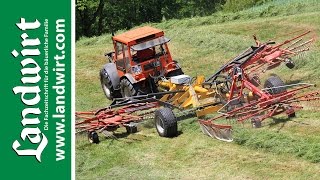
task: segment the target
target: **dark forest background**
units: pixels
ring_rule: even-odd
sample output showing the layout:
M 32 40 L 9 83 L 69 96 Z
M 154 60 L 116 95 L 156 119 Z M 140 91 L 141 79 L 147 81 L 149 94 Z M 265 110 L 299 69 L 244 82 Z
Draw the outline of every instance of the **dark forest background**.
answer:
M 87 37 L 98 36 L 104 33 L 111 33 L 121 29 L 129 29 L 140 24 L 150 22 L 159 22 L 171 19 L 175 19 L 188 18 L 198 16 L 207 16 L 219 11 L 227 11 L 232 12 L 239 11 L 245 8 L 263 3 L 269 0 L 76 0 L 76 38 L 78 39 L 83 36 Z

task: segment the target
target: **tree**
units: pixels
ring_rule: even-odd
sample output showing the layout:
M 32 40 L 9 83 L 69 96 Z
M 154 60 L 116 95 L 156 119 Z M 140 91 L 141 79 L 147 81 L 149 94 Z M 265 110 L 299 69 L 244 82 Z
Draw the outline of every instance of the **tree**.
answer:
M 217 9 L 224 0 L 147 0 L 149 1 L 141 0 L 76 0 L 76 37 L 77 39 L 82 36 L 90 37 L 96 35 L 100 35 L 103 33 L 111 33 L 121 29 L 128 29 L 146 22 L 160 22 L 164 19 L 181 18 L 197 16 L 204 16 L 209 15 L 216 11 Z
M 76 3 L 76 30 L 77 35 L 82 35 L 90 37 L 91 35 L 102 33 L 102 29 L 103 13 L 105 2 L 104 0 L 99 0 L 98 4 L 96 1 L 92 0 L 77 0 Z M 99 28 L 98 28 L 95 33 L 93 26 L 98 19 Z

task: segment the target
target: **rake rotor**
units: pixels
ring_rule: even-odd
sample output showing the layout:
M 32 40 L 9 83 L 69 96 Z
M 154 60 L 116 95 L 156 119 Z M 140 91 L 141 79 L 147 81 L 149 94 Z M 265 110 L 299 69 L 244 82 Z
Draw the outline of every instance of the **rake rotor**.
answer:
M 232 129 L 231 125 L 223 124 L 218 124 L 214 122 L 220 119 L 236 119 L 236 122 L 242 123 L 250 119 L 253 126 L 257 128 L 261 126 L 261 122 L 266 119 L 280 114 L 285 114 L 289 117 L 295 117 L 295 112 L 303 108 L 302 106 L 296 103 L 305 101 L 309 101 L 320 100 L 320 92 L 318 91 L 306 93 L 298 93 L 304 89 L 309 88 L 313 85 L 307 84 L 282 93 L 274 96 L 269 99 L 259 99 L 253 102 L 244 105 L 227 112 L 222 112 L 224 107 L 219 110 L 220 115 L 210 119 L 206 120 L 200 119 L 199 122 L 201 128 L 204 133 L 210 136 L 220 140 L 227 141 L 227 142 L 232 141 L 231 133 Z
M 150 103 L 139 103 L 133 104 L 117 109 L 104 108 L 101 110 L 96 111 L 80 112 L 76 112 L 76 116 L 77 120 L 76 125 L 77 133 L 85 131 L 89 132 L 96 131 L 113 131 L 120 127 L 120 126 L 125 127 L 129 126 L 130 123 L 135 123 L 143 121 L 146 117 L 147 113 L 136 115 L 133 114 L 133 113 L 149 109 L 154 108 L 158 106 L 158 102 L 152 102 Z M 153 112 L 148 112 L 149 114 Z

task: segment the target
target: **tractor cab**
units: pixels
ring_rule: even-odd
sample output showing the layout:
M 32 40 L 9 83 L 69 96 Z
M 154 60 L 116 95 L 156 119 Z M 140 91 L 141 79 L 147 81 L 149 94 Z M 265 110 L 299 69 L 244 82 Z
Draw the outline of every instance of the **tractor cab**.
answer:
M 109 68 L 104 67 L 103 71 L 100 78 L 108 79 L 107 75 L 111 81 L 115 81 L 112 84 L 108 82 L 106 86 L 112 87 L 112 91 L 119 90 L 122 97 L 127 96 L 133 96 L 139 94 L 137 93 L 143 94 L 157 91 L 156 82 L 160 77 L 171 77 L 171 76 L 183 74 L 182 71 L 177 62 L 172 59 L 168 46 L 169 38 L 165 37 L 163 31 L 149 26 L 138 28 L 112 37 L 114 48 L 114 53 L 108 53 L 110 63 L 112 63 Z M 109 75 L 117 73 L 118 77 L 110 77 L 116 75 Z M 130 91 L 124 86 L 129 86 Z M 101 85 L 105 84 L 103 81 Z
M 164 32 L 160 30 L 148 26 L 146 27 L 138 28 L 119 35 L 112 37 L 113 40 L 115 52 L 113 59 L 117 66 L 118 72 L 120 76 L 122 76 L 127 73 L 130 73 L 136 81 L 142 81 L 146 79 L 150 76 L 154 76 L 165 75 L 170 72 L 176 69 L 175 64 L 172 60 L 167 43 L 171 40 L 164 36 Z

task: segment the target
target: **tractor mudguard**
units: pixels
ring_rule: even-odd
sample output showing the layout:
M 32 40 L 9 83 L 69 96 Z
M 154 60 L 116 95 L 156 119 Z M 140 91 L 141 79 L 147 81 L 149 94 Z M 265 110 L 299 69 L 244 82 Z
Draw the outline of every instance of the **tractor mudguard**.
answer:
M 104 65 L 103 70 L 104 68 L 104 73 L 107 73 L 109 76 L 112 83 L 112 86 L 116 89 L 117 89 L 120 83 L 120 78 L 117 71 L 116 65 L 113 63 L 108 63 Z M 105 79 L 106 74 L 103 74 L 103 75 Z
M 140 82 L 136 80 L 132 75 L 133 74 L 127 73 L 123 76 L 125 77 L 129 80 L 131 84 L 136 84 L 134 83 Z

